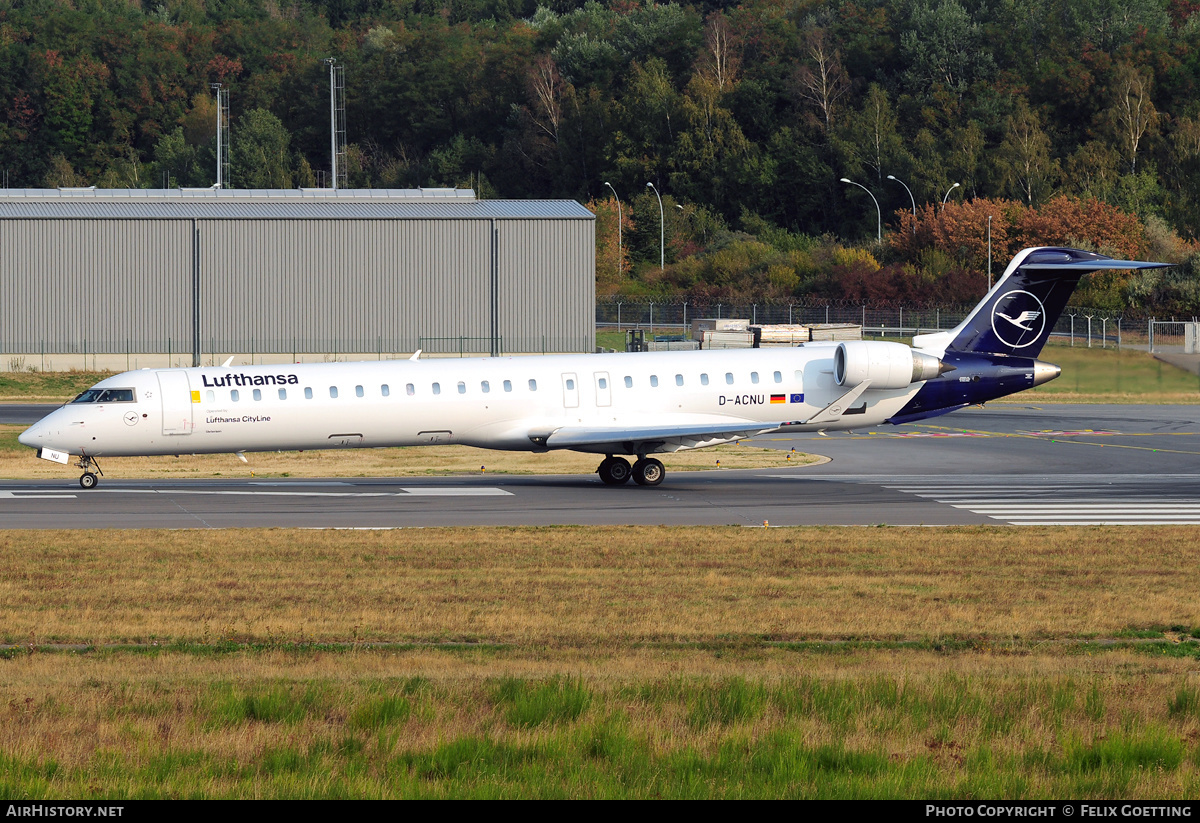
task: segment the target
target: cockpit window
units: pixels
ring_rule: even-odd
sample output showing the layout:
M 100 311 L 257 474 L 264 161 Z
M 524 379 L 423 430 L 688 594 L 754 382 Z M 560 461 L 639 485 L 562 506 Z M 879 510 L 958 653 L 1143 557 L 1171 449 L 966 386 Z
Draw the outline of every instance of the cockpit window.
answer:
M 97 389 L 93 388 L 85 391 L 76 397 L 72 403 L 102 403 L 125 402 L 135 402 L 134 390 L 130 388 L 106 389 Z

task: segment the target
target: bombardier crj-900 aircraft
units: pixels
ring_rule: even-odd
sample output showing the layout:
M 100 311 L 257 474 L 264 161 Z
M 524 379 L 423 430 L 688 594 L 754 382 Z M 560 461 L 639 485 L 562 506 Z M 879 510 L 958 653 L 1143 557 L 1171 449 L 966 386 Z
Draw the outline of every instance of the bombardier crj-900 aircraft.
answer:
M 39 457 L 67 464 L 75 457 L 83 489 L 96 485 L 99 457 L 459 444 L 515 451 L 573 450 L 604 455 L 597 472 L 605 484 L 659 485 L 666 475 L 662 463 L 650 455 L 711 446 L 778 431 L 840 430 L 921 420 L 1040 385 L 1060 375 L 1059 367 L 1036 360 L 1081 276 L 1101 270 L 1153 268 L 1165 264 L 1122 261 L 1070 248 L 1037 248 L 1020 251 L 985 298 L 955 330 L 917 336 L 912 347 L 894 342 L 809 343 L 793 348 L 419 360 L 377 362 L 154 369 L 127 372 L 103 380 L 22 433 L 19 442 L 38 449 Z

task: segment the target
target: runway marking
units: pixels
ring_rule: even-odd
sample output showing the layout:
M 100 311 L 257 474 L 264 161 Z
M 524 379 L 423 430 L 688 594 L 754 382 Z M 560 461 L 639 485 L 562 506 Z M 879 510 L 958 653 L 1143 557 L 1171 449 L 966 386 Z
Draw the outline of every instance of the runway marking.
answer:
M 404 487 L 396 492 L 341 492 L 297 491 L 175 489 L 97 489 L 88 492 L 89 497 L 104 494 L 129 494 L 182 495 L 288 497 L 349 498 L 390 497 L 401 499 L 411 497 L 466 497 L 513 496 L 512 492 L 493 487 L 463 487 L 455 488 L 433 487 Z M 55 499 L 78 498 L 76 493 L 55 493 L 47 494 L 19 491 L 0 491 L 0 499 Z
M 1190 496 L 1177 493 L 1167 498 L 1148 490 L 1143 494 L 1131 493 L 1128 481 L 1119 485 L 1087 479 L 1058 481 L 1022 479 L 1023 487 L 1008 489 L 1002 484 L 961 484 L 948 479 L 943 481 L 931 481 L 880 483 L 885 488 L 927 499 L 989 518 L 1015 525 L 1158 525 L 1200 524 L 1200 493 Z

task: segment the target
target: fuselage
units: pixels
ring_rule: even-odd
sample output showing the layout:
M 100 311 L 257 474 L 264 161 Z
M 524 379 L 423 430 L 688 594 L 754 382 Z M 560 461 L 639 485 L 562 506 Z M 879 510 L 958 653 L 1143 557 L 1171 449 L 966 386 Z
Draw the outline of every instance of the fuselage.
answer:
M 111 456 L 397 446 L 456 443 L 496 449 L 537 451 L 545 448 L 544 436 L 566 426 L 588 429 L 642 428 L 654 425 L 693 426 L 771 424 L 797 430 L 855 428 L 883 423 L 904 409 L 925 383 L 917 381 L 899 388 L 869 389 L 837 420 L 811 424 L 803 423 L 843 395 L 849 387 L 835 383 L 835 344 L 810 344 L 803 347 L 720 351 L 574 355 L 157 369 L 126 372 L 106 379 L 20 435 L 25 445 L 77 455 Z M 601 453 L 619 451 L 610 444 L 572 448 Z M 680 446 L 662 443 L 646 451 L 674 451 Z

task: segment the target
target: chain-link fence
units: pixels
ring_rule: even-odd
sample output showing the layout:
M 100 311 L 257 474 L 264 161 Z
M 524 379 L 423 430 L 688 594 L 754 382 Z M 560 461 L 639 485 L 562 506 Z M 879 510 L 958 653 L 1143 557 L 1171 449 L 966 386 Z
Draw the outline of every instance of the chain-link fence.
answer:
M 642 329 L 652 336 L 661 335 L 690 337 L 692 321 L 703 319 L 742 319 L 752 324 L 811 324 L 851 323 L 862 327 L 864 337 L 889 338 L 910 338 L 915 335 L 954 329 L 975 307 L 953 307 L 875 306 L 837 301 L 773 301 L 738 303 L 677 301 L 644 301 L 612 299 L 597 302 L 596 329 L 621 332 L 627 329 Z M 1067 307 L 1051 334 L 1071 346 L 1132 348 L 1149 349 L 1146 321 L 1134 321 L 1132 328 L 1125 317 L 1114 312 L 1080 307 Z

